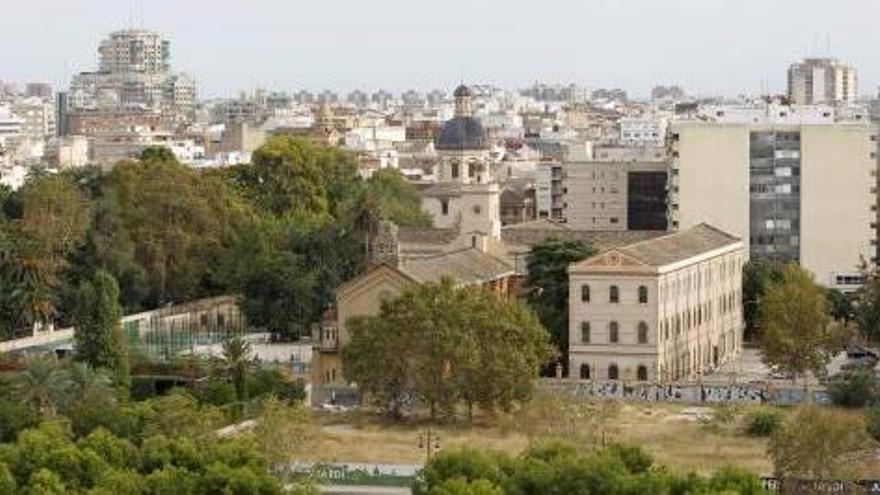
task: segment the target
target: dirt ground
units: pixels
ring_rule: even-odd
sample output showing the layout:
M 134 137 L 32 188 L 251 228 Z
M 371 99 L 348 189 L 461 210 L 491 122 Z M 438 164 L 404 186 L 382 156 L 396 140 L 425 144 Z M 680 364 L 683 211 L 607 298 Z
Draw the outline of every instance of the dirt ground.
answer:
M 771 473 L 771 464 L 766 453 L 766 440 L 748 437 L 737 432 L 731 427 L 720 427 L 705 418 L 713 410 L 670 404 L 650 404 L 640 405 L 626 404 L 619 406 L 613 418 L 607 421 L 609 432 L 606 441 L 617 440 L 642 446 L 651 452 L 659 463 L 677 470 L 706 473 L 724 465 L 735 465 L 759 474 Z M 419 437 L 426 431 L 426 424 L 417 422 L 391 423 L 366 413 L 350 413 L 340 414 L 316 413 L 315 419 L 319 427 L 316 445 L 310 460 L 330 462 L 365 462 L 399 464 L 418 464 L 424 461 L 426 452 L 419 448 Z M 458 424 L 431 428 L 438 435 L 442 449 L 463 446 L 500 450 L 515 455 L 527 448 L 530 439 L 508 417 L 478 417 L 472 425 Z

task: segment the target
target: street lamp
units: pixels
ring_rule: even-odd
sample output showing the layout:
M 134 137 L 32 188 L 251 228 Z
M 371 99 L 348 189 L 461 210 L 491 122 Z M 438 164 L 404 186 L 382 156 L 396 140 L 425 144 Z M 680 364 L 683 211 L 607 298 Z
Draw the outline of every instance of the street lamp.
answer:
M 433 432 L 429 425 L 426 430 L 419 435 L 418 448 L 426 450 L 426 459 L 429 461 L 433 453 L 441 448 L 439 436 Z

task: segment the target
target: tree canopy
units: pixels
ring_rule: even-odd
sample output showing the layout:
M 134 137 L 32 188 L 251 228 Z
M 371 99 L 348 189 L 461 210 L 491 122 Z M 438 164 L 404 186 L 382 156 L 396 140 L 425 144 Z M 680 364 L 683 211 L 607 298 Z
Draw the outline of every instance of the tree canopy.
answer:
M 513 404 L 527 400 L 532 393 L 532 382 L 542 364 L 554 354 L 547 334 L 532 311 L 517 301 L 503 300 L 488 290 L 478 287 L 458 287 L 448 278 L 440 282 L 422 284 L 404 292 L 399 298 L 383 302 L 379 316 L 353 318 L 346 323 L 352 340 L 342 349 L 346 377 L 355 382 L 362 391 L 377 400 L 392 414 L 397 414 L 409 397 L 416 397 L 430 406 L 433 418 L 438 412 L 451 416 L 458 403 L 489 409 L 509 409 Z
M 843 349 L 847 336 L 845 329 L 831 322 L 825 291 L 815 282 L 810 274 L 795 264 L 790 264 L 783 267 L 781 280 L 768 286 L 760 307 L 761 334 L 760 342 L 764 360 L 767 364 L 782 371 L 794 374 L 802 374 L 809 371 L 820 376 L 833 355 Z
M 528 303 L 537 314 L 541 322 L 550 333 L 552 341 L 563 356 L 567 354 L 569 347 L 569 289 L 568 268 L 570 264 L 584 259 L 596 253 L 593 248 L 579 241 L 564 240 L 551 238 L 533 246 L 527 258 L 528 274 L 526 284 L 528 291 Z M 554 366 L 545 367 L 545 373 L 554 374 Z M 568 364 L 564 359 L 562 365 L 565 370 Z

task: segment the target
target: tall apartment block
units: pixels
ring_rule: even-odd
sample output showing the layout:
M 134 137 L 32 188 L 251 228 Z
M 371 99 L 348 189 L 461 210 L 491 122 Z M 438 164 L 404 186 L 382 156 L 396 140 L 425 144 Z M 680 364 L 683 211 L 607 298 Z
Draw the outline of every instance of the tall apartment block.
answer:
M 852 290 L 860 283 L 859 268 L 862 261 L 876 258 L 878 127 L 867 124 L 779 125 L 720 124 L 716 123 L 676 122 L 670 130 L 671 164 L 669 190 L 669 216 L 672 229 L 684 230 L 705 222 L 742 238 L 751 258 L 798 263 L 813 273 L 820 284 L 844 290 Z
M 179 119 L 190 118 L 196 101 L 196 86 L 193 77 L 183 73 L 172 73 L 170 65 L 170 42 L 154 32 L 145 30 L 120 30 L 112 33 L 100 43 L 98 70 L 79 73 L 73 77 L 67 97 L 68 110 L 72 113 L 82 112 L 131 111 L 159 111 Z
M 788 71 L 788 95 L 792 102 L 799 105 L 850 103 L 855 103 L 858 96 L 857 81 L 857 75 L 855 69 L 833 58 L 807 58 L 803 62 L 792 64 Z

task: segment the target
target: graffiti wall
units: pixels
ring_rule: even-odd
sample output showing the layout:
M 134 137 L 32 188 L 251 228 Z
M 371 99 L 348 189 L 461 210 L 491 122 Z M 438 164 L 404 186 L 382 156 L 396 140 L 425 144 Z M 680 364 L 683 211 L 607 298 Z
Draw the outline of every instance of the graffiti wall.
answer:
M 764 403 L 780 405 L 793 405 L 807 401 L 818 404 L 826 404 L 830 402 L 827 391 L 823 388 L 811 389 L 808 393 L 803 388 L 762 384 L 665 384 L 643 383 L 601 382 L 574 380 L 547 379 L 540 381 L 540 388 L 569 397 L 589 399 L 614 399 L 638 402 L 675 402 L 695 404 L 746 403 Z

